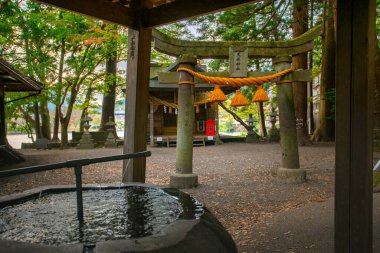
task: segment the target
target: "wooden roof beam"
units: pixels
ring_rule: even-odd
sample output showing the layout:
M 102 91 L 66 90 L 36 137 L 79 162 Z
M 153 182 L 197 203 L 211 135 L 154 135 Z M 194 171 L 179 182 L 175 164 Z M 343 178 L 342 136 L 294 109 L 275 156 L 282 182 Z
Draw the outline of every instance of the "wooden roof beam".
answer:
M 142 18 L 143 26 L 147 28 L 163 25 L 179 21 L 185 19 L 195 17 L 201 15 L 205 15 L 209 13 L 220 11 L 230 8 L 235 7 L 249 3 L 254 3 L 260 0 L 251 1 L 253 0 L 194 0 L 191 1 L 187 0 L 177 0 L 170 3 L 161 5 L 155 8 L 145 9 Z
M 75 12 L 89 16 L 95 18 L 104 20 L 113 23 L 129 27 L 134 27 L 135 25 L 134 13 L 130 8 L 104 0 L 84 0 L 80 1 L 66 0 L 36 0 L 36 1 L 56 7 Z
M 34 80 L 27 76 L 23 74 L 16 69 L 9 63 L 3 59 L 1 57 L 0 59 L 0 86 L 4 86 L 6 91 L 16 90 L 17 91 L 41 91 L 43 87 L 43 84 Z

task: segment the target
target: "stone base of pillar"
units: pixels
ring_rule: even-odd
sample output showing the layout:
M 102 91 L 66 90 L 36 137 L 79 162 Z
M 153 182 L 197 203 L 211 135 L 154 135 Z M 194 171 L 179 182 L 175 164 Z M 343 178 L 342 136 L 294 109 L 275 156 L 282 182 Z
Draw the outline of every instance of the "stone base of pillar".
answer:
M 198 175 L 194 174 L 180 174 L 176 173 L 170 176 L 170 187 L 183 189 L 184 188 L 192 188 L 197 186 L 198 184 Z
M 301 183 L 306 181 L 306 173 L 305 169 L 299 169 L 279 168 L 277 171 L 277 177 L 281 182 L 288 183 Z

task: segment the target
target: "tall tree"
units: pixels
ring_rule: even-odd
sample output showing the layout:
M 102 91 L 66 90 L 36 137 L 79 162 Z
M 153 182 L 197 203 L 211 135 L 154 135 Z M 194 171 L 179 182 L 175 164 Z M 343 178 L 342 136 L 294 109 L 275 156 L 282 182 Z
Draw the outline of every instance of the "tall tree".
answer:
M 308 121 L 308 132 L 311 133 L 315 130 L 314 123 L 314 114 L 313 93 L 313 80 L 311 80 L 311 81 L 307 83 L 308 109 L 308 117 L 307 115 Z M 309 25 L 310 29 L 314 27 L 314 14 L 315 2 L 314 0 L 310 0 L 310 12 Z M 311 52 L 308 52 L 308 69 L 312 70 L 313 68 L 313 51 L 309 51 Z
M 82 101 L 77 102 L 78 98 L 88 91 L 91 95 L 93 87 L 91 82 L 94 82 L 101 69 L 97 68 L 104 59 L 105 51 L 101 45 L 103 41 L 102 37 L 108 36 L 99 32 L 101 22 L 68 12 L 59 10 L 26 0 L 18 1 L 0 1 L 0 55 L 8 60 L 25 73 L 45 84 L 44 94 L 33 104 L 21 107 L 18 103 L 19 109 L 9 111 L 11 117 L 23 116 L 28 123 L 35 126 L 38 137 L 44 136 L 50 139 L 50 124 L 48 103 L 56 104 L 56 113 L 54 123 L 53 140 L 58 141 L 59 122 L 62 128 L 61 135 L 63 145 L 67 146 L 68 142 L 67 132 L 69 127 L 72 110 Z M 117 43 L 117 48 L 123 48 L 123 46 Z M 121 42 L 125 43 L 125 37 Z
M 50 37 L 48 23 L 51 19 L 51 15 L 47 13 L 51 12 L 51 7 L 45 7 L 33 2 L 26 2 L 26 4 L 19 2 L 16 23 L 19 33 L 14 33 L 13 42 L 18 46 L 23 45 L 18 50 L 20 59 L 14 58 L 15 63 L 27 74 L 44 84 L 47 88 L 54 82 L 55 76 L 52 74 L 55 64 L 52 45 L 45 42 L 52 38 Z M 50 117 L 48 109 L 48 100 L 49 94 L 45 92 L 39 96 L 38 109 L 35 106 L 35 127 L 37 138 L 41 137 L 49 139 L 51 138 L 50 126 Z
M 117 64 L 117 44 L 114 36 L 109 36 L 105 42 L 106 52 L 106 64 L 105 87 L 105 92 L 103 96 L 102 109 L 101 122 L 99 130 L 102 131 L 106 131 L 107 129 L 106 123 L 108 122 L 110 118 L 115 122 L 115 112 L 116 90 Z M 106 25 L 105 29 L 110 33 L 117 33 L 116 27 L 112 25 Z M 116 133 L 116 129 L 114 129 L 115 135 Z
M 335 34 L 336 0 L 325 0 L 324 9 L 324 32 L 322 36 L 322 58 L 321 69 L 320 92 L 320 101 L 319 106 L 317 126 L 312 136 L 312 141 L 330 141 L 334 139 L 334 133 L 335 129 L 334 112 L 333 108 L 335 103 L 334 99 L 335 85 Z
M 302 82 L 293 82 L 293 90 L 294 98 L 297 129 L 297 134 L 298 144 L 302 146 L 310 142 L 308 134 L 307 121 L 307 87 L 306 83 Z M 297 37 L 308 31 L 308 0 L 293 0 L 293 20 L 292 24 L 293 38 Z M 307 53 L 301 53 L 303 54 L 294 55 L 292 64 L 295 69 L 307 69 L 308 65 L 307 58 Z
M 83 84 L 95 73 L 95 69 L 99 66 L 103 59 L 99 56 L 99 52 L 96 44 L 85 45 L 79 43 L 71 53 L 66 62 L 67 64 L 67 70 L 68 74 L 64 77 L 66 83 L 59 107 L 59 115 L 61 127 L 61 139 L 62 147 L 68 147 L 68 129 L 71 117 L 77 97 L 81 89 Z
M 55 86 L 55 97 L 54 101 L 55 109 L 54 121 L 53 130 L 53 135 L 52 140 L 56 142 L 59 142 L 59 126 L 60 122 L 59 115 L 60 115 L 59 110 L 59 106 L 61 99 L 62 92 L 63 78 L 63 72 L 65 56 L 66 52 L 65 40 L 66 39 L 62 38 L 60 44 L 60 51 L 59 49 L 60 55 L 59 59 L 58 72 L 58 78 L 57 82 Z

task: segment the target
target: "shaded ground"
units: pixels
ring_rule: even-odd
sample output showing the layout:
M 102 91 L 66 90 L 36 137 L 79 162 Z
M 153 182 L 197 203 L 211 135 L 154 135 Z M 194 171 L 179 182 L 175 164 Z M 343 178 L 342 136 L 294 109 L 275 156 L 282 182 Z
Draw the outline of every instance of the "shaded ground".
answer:
M 207 206 L 216 216 L 231 234 L 238 246 L 240 252 L 272 252 L 258 249 L 253 250 L 252 245 L 260 245 L 261 240 L 270 240 L 263 234 L 253 233 L 254 229 L 271 223 L 273 215 L 302 207 L 312 202 L 321 202 L 333 197 L 334 173 L 334 147 L 330 144 L 318 144 L 308 147 L 300 147 L 300 159 L 301 167 L 306 169 L 308 179 L 306 183 L 297 185 L 289 185 L 278 182 L 275 177 L 275 173 L 280 164 L 281 152 L 279 144 L 259 144 L 230 143 L 221 145 L 194 148 L 194 172 L 198 174 L 200 185 L 194 189 L 185 190 Z M 74 178 L 72 168 L 59 171 L 52 171 L 3 180 L 0 186 L 0 194 L 6 194 L 48 184 L 74 184 Z M 50 163 L 72 159 L 95 157 L 110 155 L 121 154 L 123 149 L 109 149 L 81 150 L 73 149 L 69 150 L 52 150 L 42 151 L 30 150 L 22 151 L 28 156 L 28 162 L 17 165 L 21 167 L 29 165 Z M 170 174 L 175 171 L 175 148 L 150 148 L 152 155 L 147 161 L 147 182 L 162 186 L 168 186 Z M 89 166 L 84 171 L 83 179 L 84 183 L 107 183 L 120 181 L 122 170 L 120 161 Z M 9 166 L 1 169 L 9 169 L 14 167 Z
M 334 198 L 327 201 L 318 203 L 310 203 L 297 209 L 293 209 L 286 211 L 279 212 L 274 214 L 272 219 L 268 220 L 264 223 L 260 223 L 255 226 L 251 232 L 252 238 L 258 238 L 253 245 L 240 247 L 240 252 L 258 252 L 285 253 L 299 252 L 316 253 L 330 253 L 334 252 Z M 380 193 L 373 194 L 373 253 L 380 253 Z

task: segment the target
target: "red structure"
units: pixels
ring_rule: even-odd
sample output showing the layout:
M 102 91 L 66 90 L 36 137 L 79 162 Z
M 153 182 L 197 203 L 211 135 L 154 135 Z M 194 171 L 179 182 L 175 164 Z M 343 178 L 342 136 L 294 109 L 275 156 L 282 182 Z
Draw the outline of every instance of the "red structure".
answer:
M 215 134 L 215 121 L 212 119 L 208 119 L 206 122 L 206 136 L 214 136 Z

